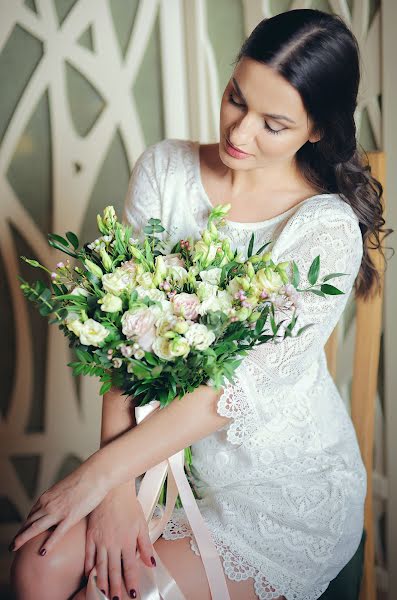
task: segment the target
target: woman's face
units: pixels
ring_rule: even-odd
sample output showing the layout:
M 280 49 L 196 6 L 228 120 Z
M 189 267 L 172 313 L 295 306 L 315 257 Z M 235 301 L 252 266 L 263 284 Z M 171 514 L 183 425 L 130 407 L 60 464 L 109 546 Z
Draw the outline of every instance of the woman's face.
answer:
M 264 166 L 272 162 L 289 162 L 301 146 L 309 140 L 313 142 L 320 138 L 310 134 L 311 122 L 305 110 L 300 96 L 294 87 L 267 65 L 249 58 L 243 57 L 236 66 L 222 96 L 220 115 L 220 157 L 226 165 L 240 169 Z M 251 155 L 242 159 L 231 156 L 226 150 L 227 146 L 226 137 L 234 146 Z

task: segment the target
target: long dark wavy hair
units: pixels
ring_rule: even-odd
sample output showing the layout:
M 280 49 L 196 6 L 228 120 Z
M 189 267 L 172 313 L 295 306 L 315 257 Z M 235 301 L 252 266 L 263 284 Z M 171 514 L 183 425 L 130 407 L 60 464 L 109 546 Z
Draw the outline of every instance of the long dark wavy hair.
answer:
M 305 179 L 322 193 L 338 193 L 342 199 L 350 205 L 358 218 L 363 240 L 363 259 L 354 285 L 355 297 L 367 298 L 381 289 L 379 273 L 369 253 L 369 248 L 379 249 L 385 264 L 382 240 L 394 230 L 382 228 L 385 224 L 382 201 L 383 185 L 372 176 L 367 154 L 357 143 L 354 117 L 360 78 L 360 54 L 357 40 L 341 17 L 312 9 L 297 9 L 284 12 L 260 22 L 245 41 L 232 65 L 236 64 L 244 57 L 248 57 L 271 67 L 288 81 L 299 93 L 307 113 L 312 120 L 315 130 L 323 137 L 315 143 L 306 142 L 296 153 L 297 166 Z

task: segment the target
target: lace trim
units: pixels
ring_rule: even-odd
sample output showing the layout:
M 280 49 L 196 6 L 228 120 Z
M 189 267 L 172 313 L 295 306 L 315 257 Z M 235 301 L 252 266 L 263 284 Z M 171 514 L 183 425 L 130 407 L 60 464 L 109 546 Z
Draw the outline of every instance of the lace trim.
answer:
M 322 593 L 327 589 L 329 583 L 320 586 L 309 592 L 305 591 L 299 592 L 302 585 L 294 579 L 286 577 L 285 573 L 281 572 L 275 565 L 271 566 L 269 561 L 263 561 L 263 565 L 254 566 L 241 556 L 239 550 L 228 541 L 225 540 L 219 531 L 215 532 L 212 527 L 211 535 L 222 562 L 224 571 L 229 580 L 236 581 L 242 581 L 252 578 L 256 595 L 259 600 L 274 600 L 283 595 L 289 600 L 317 600 Z M 201 556 L 193 533 L 188 522 L 183 508 L 174 510 L 173 516 L 167 524 L 162 535 L 165 540 L 175 540 L 190 537 L 190 548 L 197 556 Z M 272 572 L 272 580 L 283 583 L 273 584 L 263 575 L 263 571 Z

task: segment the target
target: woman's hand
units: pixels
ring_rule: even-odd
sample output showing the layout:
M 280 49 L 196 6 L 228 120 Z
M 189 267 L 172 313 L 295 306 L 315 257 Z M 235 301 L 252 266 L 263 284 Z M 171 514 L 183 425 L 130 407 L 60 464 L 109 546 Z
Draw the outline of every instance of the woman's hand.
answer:
M 97 572 L 97 585 L 109 598 L 122 597 L 122 578 L 124 578 L 125 587 L 131 598 L 136 598 L 139 583 L 138 560 L 142 559 L 143 563 L 149 567 L 156 565 L 150 560 L 153 556 L 153 547 L 149 537 L 148 528 L 141 506 L 132 488 L 133 482 L 129 482 L 112 490 L 104 499 L 90 514 L 88 518 L 86 537 L 85 573 L 87 577 L 95 565 Z M 135 556 L 138 549 L 141 557 Z
M 75 470 L 60 481 L 48 489 L 41 495 L 33 506 L 10 546 L 11 550 L 17 550 L 27 541 L 50 528 L 55 529 L 49 536 L 39 552 L 42 555 L 48 553 L 67 531 L 95 508 L 103 499 L 109 491 L 107 480 L 103 472 L 99 468 L 94 454 Z

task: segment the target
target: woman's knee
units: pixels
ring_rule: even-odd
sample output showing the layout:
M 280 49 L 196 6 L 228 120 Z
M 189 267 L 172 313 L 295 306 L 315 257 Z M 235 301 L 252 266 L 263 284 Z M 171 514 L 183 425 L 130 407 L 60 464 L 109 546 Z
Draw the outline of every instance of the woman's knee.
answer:
M 83 519 L 66 533 L 51 550 L 42 557 L 39 552 L 52 532 L 48 530 L 36 536 L 28 541 L 15 552 L 10 574 L 10 583 L 17 596 L 18 600 L 26 598 L 32 599 L 37 598 L 61 598 L 63 594 L 70 593 L 79 586 L 84 569 L 86 521 Z M 59 586 L 59 592 L 54 589 L 54 585 Z

